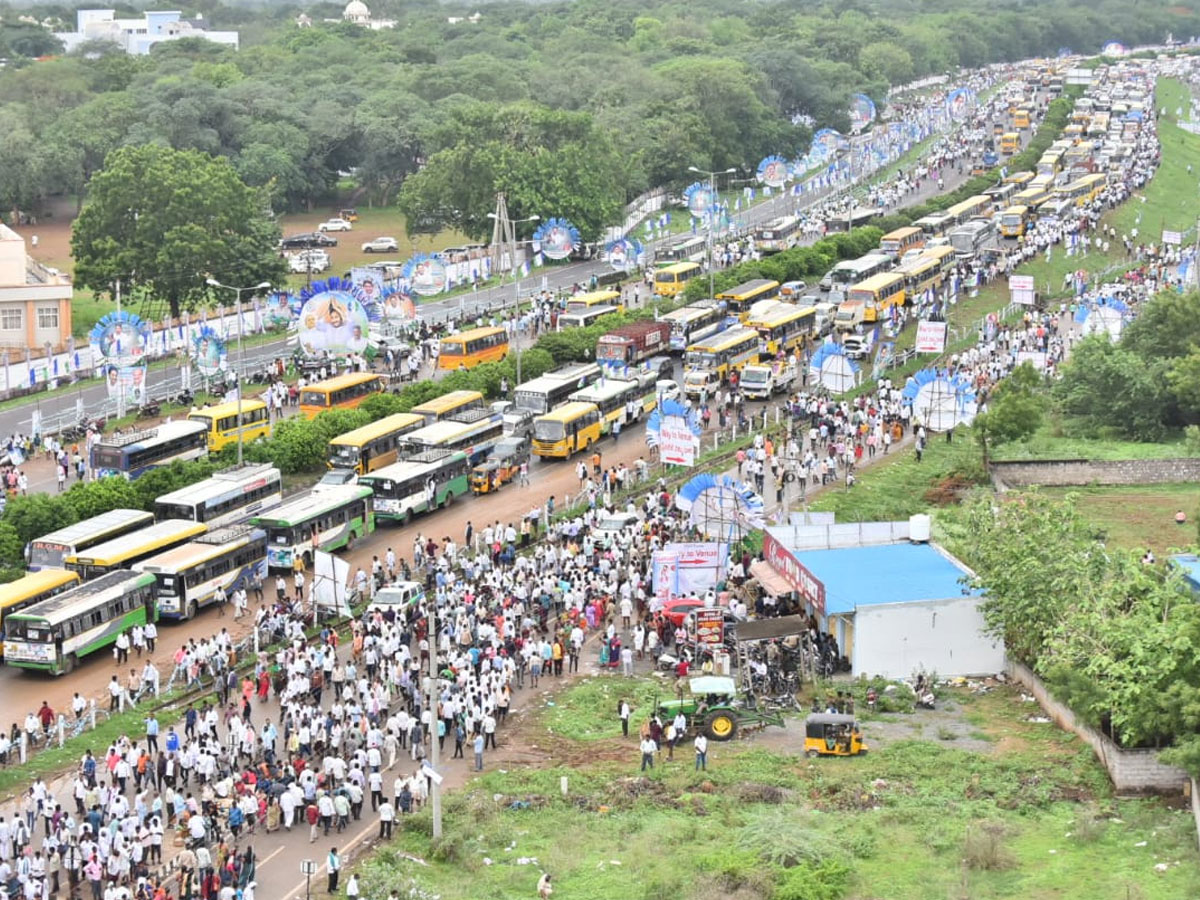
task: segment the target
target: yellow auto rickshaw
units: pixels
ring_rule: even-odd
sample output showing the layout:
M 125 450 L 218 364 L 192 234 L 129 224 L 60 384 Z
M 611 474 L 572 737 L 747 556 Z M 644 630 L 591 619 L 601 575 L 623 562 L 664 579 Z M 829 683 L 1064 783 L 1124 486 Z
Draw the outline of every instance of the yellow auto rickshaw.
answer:
M 356 208 L 345 208 L 339 210 L 339 217 L 351 222 L 356 222 L 359 218 L 359 214 Z
M 522 437 L 507 437 L 498 442 L 486 460 L 472 468 L 470 481 L 472 492 L 476 494 L 483 494 L 498 490 L 501 486 L 517 477 L 522 464 L 529 460 L 529 441 Z
M 858 723 L 853 715 L 818 713 L 807 716 L 805 723 L 805 753 L 811 758 L 822 756 L 852 756 L 867 752 Z

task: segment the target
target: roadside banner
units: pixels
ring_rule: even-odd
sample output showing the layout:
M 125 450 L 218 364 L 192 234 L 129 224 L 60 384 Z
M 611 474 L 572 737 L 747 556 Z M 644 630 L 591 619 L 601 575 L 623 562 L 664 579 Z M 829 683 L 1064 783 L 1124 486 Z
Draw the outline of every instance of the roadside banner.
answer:
M 1033 306 L 1035 298 L 1035 283 L 1034 276 L 1028 275 L 1011 275 L 1008 280 L 1011 303 Z
M 946 342 L 947 326 L 945 322 L 923 320 L 918 323 L 914 348 L 917 353 L 931 353 L 940 354 L 945 351 Z
M 1179 231 L 1163 230 L 1162 235 L 1162 243 L 1165 244 L 1177 246 L 1181 245 L 1182 241 L 1182 233 Z
M 706 645 L 711 648 L 721 646 L 724 640 L 724 630 L 723 611 L 718 608 L 706 608 L 697 610 L 695 614 L 696 628 L 696 640 L 698 644 Z
M 685 417 L 668 415 L 663 417 L 659 432 L 660 457 L 664 463 L 690 467 L 695 465 L 696 449 L 698 441 Z

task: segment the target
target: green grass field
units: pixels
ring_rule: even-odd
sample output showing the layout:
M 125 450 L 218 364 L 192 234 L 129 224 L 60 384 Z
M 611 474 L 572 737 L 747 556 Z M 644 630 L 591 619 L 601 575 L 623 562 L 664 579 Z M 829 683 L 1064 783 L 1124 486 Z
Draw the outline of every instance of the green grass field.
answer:
M 993 460 L 1068 459 L 1118 460 L 1125 459 L 1151 459 L 1185 457 L 1192 455 L 1179 435 L 1161 442 L 1153 443 L 1086 437 L 1063 434 L 1056 423 L 1046 423 L 1027 440 L 1017 443 L 1000 444 L 991 452 Z
M 1039 491 L 1047 496 L 1063 498 L 1070 494 L 1075 496 L 1077 509 L 1089 520 L 1106 531 L 1110 543 L 1123 548 L 1140 551 L 1150 548 L 1160 559 L 1170 550 L 1195 547 L 1197 543 L 1197 524 L 1200 520 L 1200 485 L 1187 483 L 1125 486 L 1098 486 L 1063 488 L 1043 488 Z M 1173 518 L 1178 510 L 1184 510 L 1190 522 L 1180 527 Z

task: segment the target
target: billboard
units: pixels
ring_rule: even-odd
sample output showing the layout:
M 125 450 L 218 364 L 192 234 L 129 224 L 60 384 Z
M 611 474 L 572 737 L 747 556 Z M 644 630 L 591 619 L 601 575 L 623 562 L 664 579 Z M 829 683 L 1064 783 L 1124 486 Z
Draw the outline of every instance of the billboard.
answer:
M 917 353 L 932 353 L 939 354 L 944 352 L 946 344 L 947 323 L 923 320 L 918 322 L 914 348 Z
M 877 112 L 875 103 L 870 97 L 862 93 L 857 93 L 852 96 L 849 114 L 851 129 L 854 133 L 860 132 L 872 123 L 876 117 Z
M 204 326 L 192 338 L 192 356 L 198 370 L 204 376 L 211 377 L 226 367 L 227 349 L 224 339 L 210 327 Z
M 326 282 L 315 282 L 301 293 L 302 304 L 298 325 L 299 345 L 307 356 L 319 356 L 324 353 L 337 357 L 364 351 L 368 345 L 369 325 L 372 318 L 378 315 L 378 303 L 368 306 L 360 290 L 351 282 L 332 278 Z
M 533 236 L 533 246 L 535 251 L 552 260 L 567 259 L 580 245 L 580 233 L 572 223 L 565 219 L 552 217 L 539 226 Z

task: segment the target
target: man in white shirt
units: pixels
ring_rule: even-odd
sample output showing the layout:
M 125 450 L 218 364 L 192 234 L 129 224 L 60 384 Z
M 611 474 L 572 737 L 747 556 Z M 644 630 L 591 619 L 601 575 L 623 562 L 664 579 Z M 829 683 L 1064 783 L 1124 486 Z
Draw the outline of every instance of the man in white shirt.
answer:
M 654 755 L 657 750 L 657 744 L 653 739 L 648 736 L 642 740 L 640 745 L 642 757 L 641 767 L 641 771 L 645 771 L 647 768 L 654 769 Z

